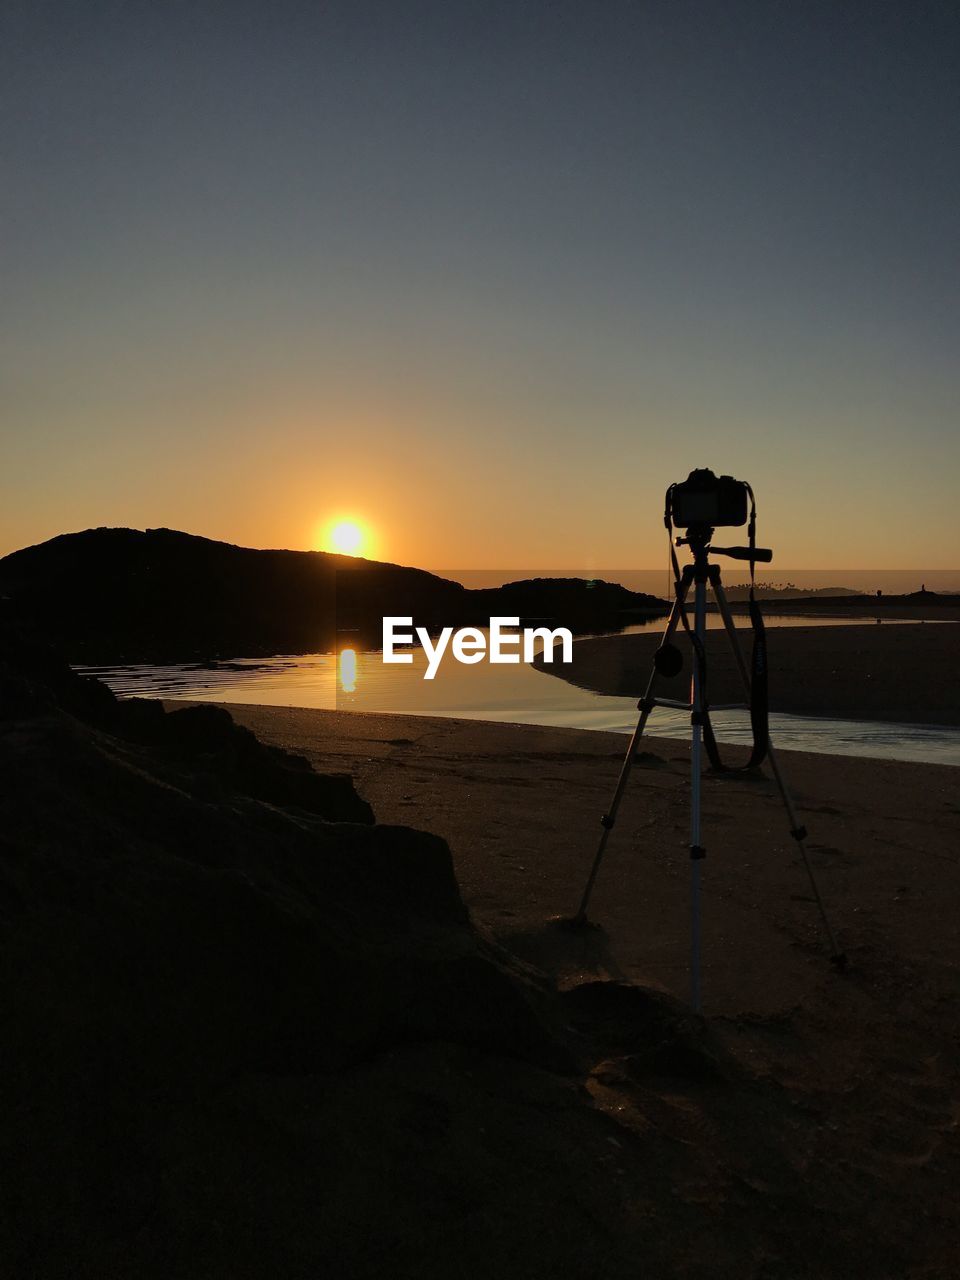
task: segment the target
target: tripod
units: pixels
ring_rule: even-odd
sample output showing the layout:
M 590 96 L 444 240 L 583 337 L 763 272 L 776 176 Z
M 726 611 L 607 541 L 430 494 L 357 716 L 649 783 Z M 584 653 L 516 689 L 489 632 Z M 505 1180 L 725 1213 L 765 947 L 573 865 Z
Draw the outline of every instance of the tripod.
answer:
M 701 970 L 700 865 L 706 853 L 701 843 L 701 774 L 705 724 L 710 725 L 704 686 L 705 667 L 704 652 L 707 585 L 712 589 L 747 697 L 751 697 L 751 678 L 722 584 L 719 566 L 708 563 L 708 553 L 726 555 L 736 559 L 770 560 L 772 553 L 758 548 L 712 548 L 713 527 L 693 524 L 677 545 L 689 545 L 695 559 L 680 572 L 674 554 L 675 598 L 646 689 L 637 706 L 641 714 L 629 744 L 609 810 L 601 817 L 602 832 L 576 916 L 570 922 L 575 925 L 587 924 L 587 908 L 644 730 L 653 708 L 661 706 L 687 711 L 691 714 L 690 852 L 691 864 L 691 1002 L 696 1012 L 701 1010 Z M 841 970 L 847 964 L 826 912 L 805 845 L 807 831 L 800 822 L 768 735 L 760 746 L 768 759 L 789 820 L 790 833 L 797 845 L 831 950 L 831 962 Z M 688 633 L 695 651 L 689 703 L 653 696 L 658 675 L 677 675 L 682 659 L 670 643 L 681 622 Z M 691 633 L 685 604 L 692 585 L 694 589 L 694 625 Z M 714 710 L 745 709 L 743 704 L 718 704 Z

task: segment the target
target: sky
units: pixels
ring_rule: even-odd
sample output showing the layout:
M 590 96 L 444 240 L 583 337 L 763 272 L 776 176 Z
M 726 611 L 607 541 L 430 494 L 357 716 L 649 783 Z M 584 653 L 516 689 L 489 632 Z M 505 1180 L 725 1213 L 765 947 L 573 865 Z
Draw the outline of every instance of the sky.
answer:
M 749 479 L 757 493 L 761 535 L 782 567 L 956 568 L 960 361 L 960 10 L 951 3 L 601 1 L 284 3 L 7 0 L 0 12 L 1 254 L 4 303 L 0 320 L 0 553 L 89 526 L 173 527 L 250 546 L 319 547 L 335 521 L 353 518 L 365 529 L 365 554 L 402 563 L 460 568 L 662 566 L 662 491 L 697 466 Z

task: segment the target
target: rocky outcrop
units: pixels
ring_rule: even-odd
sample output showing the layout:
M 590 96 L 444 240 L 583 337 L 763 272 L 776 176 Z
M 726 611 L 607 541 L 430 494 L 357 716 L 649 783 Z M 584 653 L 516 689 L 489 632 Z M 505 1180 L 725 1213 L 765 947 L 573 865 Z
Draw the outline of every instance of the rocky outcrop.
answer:
M 0 1219 L 0 1248 L 15 1274 L 50 1275 L 63 1246 L 135 1228 L 169 1115 L 194 1108 L 201 1132 L 212 1097 L 250 1074 L 344 1073 L 401 1046 L 439 1041 L 555 1068 L 571 1061 L 538 1012 L 538 984 L 511 966 L 475 933 L 460 897 L 448 848 L 439 837 L 402 827 L 379 825 L 349 779 L 318 776 L 304 761 L 264 746 L 214 706 L 164 712 L 159 704 L 117 701 L 96 682 L 75 676 L 49 652 L 8 634 L 0 647 L 0 1026 L 0 1124 L 6 1215 Z

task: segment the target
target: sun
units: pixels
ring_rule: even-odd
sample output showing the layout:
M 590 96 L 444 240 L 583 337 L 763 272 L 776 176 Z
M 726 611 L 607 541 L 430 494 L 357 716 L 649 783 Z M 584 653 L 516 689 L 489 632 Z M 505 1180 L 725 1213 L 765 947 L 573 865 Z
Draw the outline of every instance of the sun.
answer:
M 341 554 L 356 556 L 360 554 L 365 543 L 365 533 L 359 524 L 352 520 L 339 520 L 330 529 L 325 540 L 331 550 Z

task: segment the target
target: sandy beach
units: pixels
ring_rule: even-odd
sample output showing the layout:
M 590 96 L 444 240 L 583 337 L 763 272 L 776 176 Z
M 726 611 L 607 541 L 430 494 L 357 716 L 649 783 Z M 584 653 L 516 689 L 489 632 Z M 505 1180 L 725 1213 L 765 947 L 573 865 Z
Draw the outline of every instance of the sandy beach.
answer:
M 710 1027 L 751 1073 L 793 1091 L 795 1103 L 817 1118 L 817 1157 L 846 1172 L 854 1214 L 872 1200 L 927 1226 L 916 1275 L 947 1277 L 960 1227 L 952 1187 L 960 1170 L 956 1003 L 960 990 L 960 935 L 955 908 L 960 895 L 960 794 L 956 769 L 783 752 L 780 759 L 809 832 L 813 866 L 850 965 L 838 974 L 827 959 L 813 901 L 787 827 L 779 796 L 770 778 L 704 778 L 704 1008 Z M 465 901 L 479 925 L 507 948 L 569 986 L 593 977 L 622 978 L 688 998 L 688 751 L 679 741 L 651 740 L 636 767 L 596 890 L 591 915 L 602 928 L 579 935 L 560 929 L 551 917 L 573 913 L 624 750 L 620 735 L 500 724 L 236 706 L 232 713 L 267 742 L 304 753 L 320 770 L 348 769 L 382 821 L 427 826 L 448 840 Z M 723 1202 L 722 1175 L 700 1187 L 705 1209 Z M 597 1105 L 623 1109 L 623 1099 L 591 1085 Z M 864 1221 L 829 1229 L 863 1231 Z
M 366 1280 L 419 1280 L 422 1275 L 632 1280 L 639 1274 L 695 1280 L 949 1280 L 960 1246 L 957 1035 L 957 770 L 783 753 L 824 895 L 851 963 L 842 974 L 829 965 L 810 892 L 769 779 L 704 778 L 704 1018 L 688 1008 L 688 763 L 685 743 L 653 739 L 639 761 L 593 902 L 594 928 L 572 934 L 554 918 L 574 911 L 625 743 L 622 735 L 504 724 L 254 707 L 223 708 L 122 699 L 13 637 L 3 683 L 5 971 L 3 1017 L 14 1052 L 3 1060 L 4 1171 L 18 1191 L 0 1231 L 12 1274 L 30 1276 L 96 1275 L 305 1276 L 336 1270 Z
M 688 749 L 683 741 L 649 739 L 635 770 L 595 893 L 592 914 L 604 931 L 583 943 L 546 925 L 552 916 L 573 914 L 625 748 L 623 735 L 470 721 L 239 706 L 228 709 L 264 741 L 305 755 L 319 771 L 349 771 L 381 821 L 427 827 L 449 841 L 465 902 L 483 925 L 520 954 L 564 978 L 593 970 L 687 994 Z M 704 871 L 705 999 L 709 1012 L 725 1015 L 783 1013 L 800 1003 L 832 1009 L 841 1024 L 858 1016 L 880 973 L 922 973 L 924 990 L 957 994 L 960 939 L 954 905 L 960 895 L 960 795 L 954 768 L 784 752 L 780 757 L 809 837 L 816 872 L 851 961 L 853 974 L 838 981 L 824 957 L 818 923 L 777 790 L 770 777 L 704 777 Z
M 948 725 L 960 725 L 960 626 L 949 622 L 809 627 L 767 627 L 770 708 L 776 711 L 807 715 Z M 575 641 L 572 663 L 535 664 L 538 668 L 598 693 L 639 697 L 645 689 L 660 634 L 647 633 Z M 715 702 L 742 700 L 742 690 L 726 634 L 708 630 L 706 641 L 710 698 Z M 682 632 L 677 643 L 685 659 L 684 671 L 675 679 L 658 681 L 657 693 L 682 700 L 688 694 L 690 675 L 689 644 Z M 741 631 L 741 641 L 749 662 L 751 632 Z

